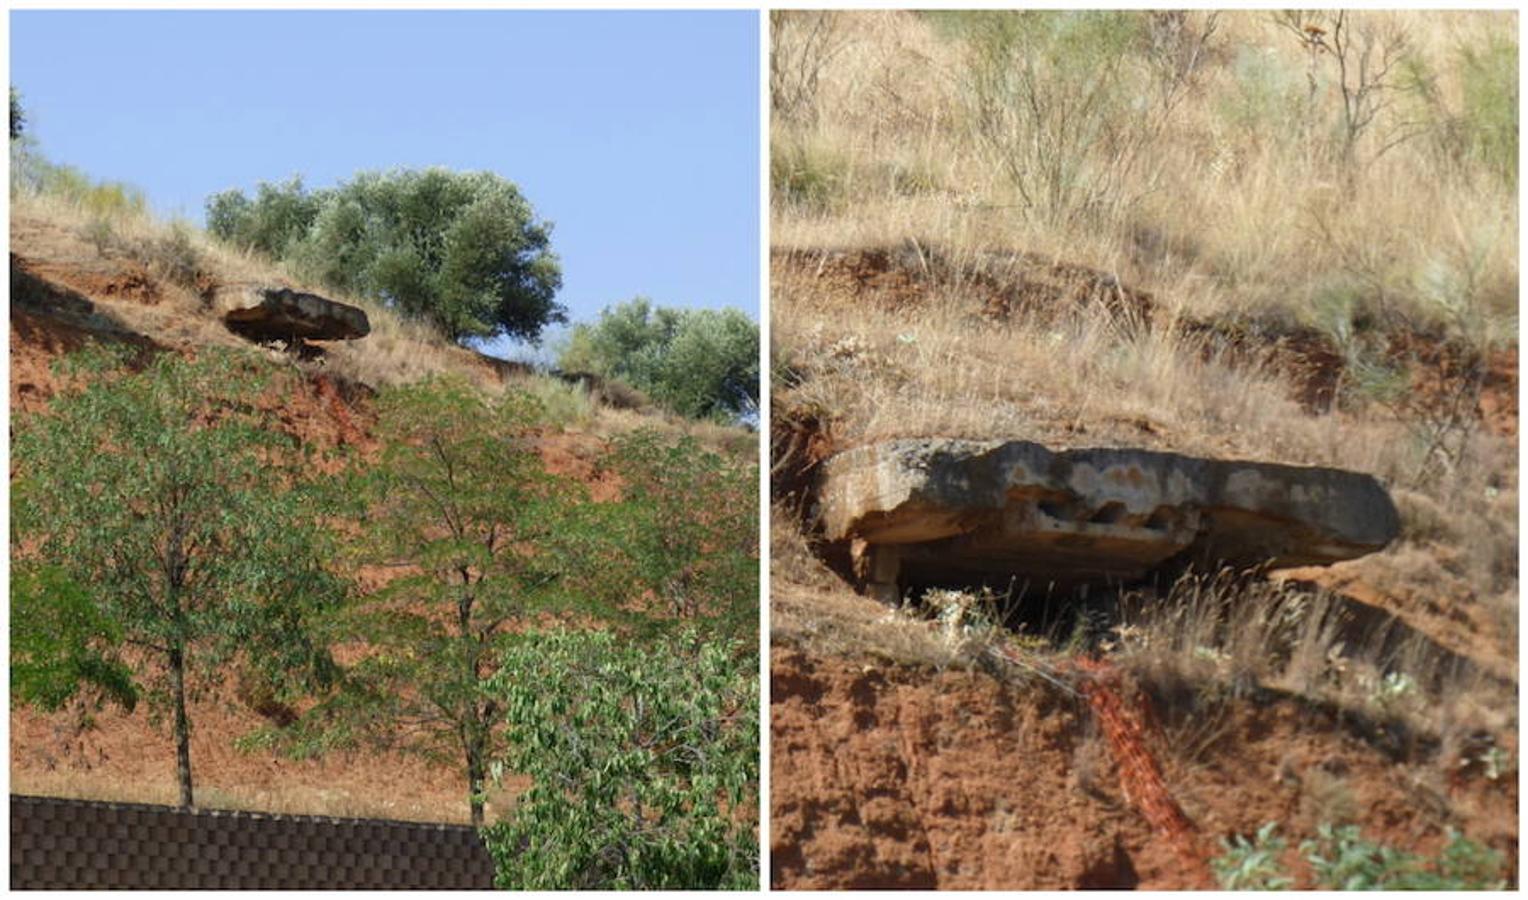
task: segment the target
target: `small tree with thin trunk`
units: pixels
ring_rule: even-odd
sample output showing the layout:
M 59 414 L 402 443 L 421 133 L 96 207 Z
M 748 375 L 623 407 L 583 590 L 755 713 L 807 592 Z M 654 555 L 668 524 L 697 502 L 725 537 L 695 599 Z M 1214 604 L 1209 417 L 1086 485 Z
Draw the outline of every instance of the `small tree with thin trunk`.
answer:
M 198 362 L 163 353 L 134 374 L 120 370 L 121 357 L 99 352 L 69 363 L 87 386 L 56 398 L 47 412 L 18 420 L 13 429 L 13 554 L 21 577 L 12 581 L 12 676 L 17 699 L 56 707 L 82 688 L 98 688 L 130 709 L 140 695 L 172 721 L 180 804 L 194 807 L 189 699 L 236 668 L 280 691 L 311 688 L 333 674 L 326 651 L 311 638 L 314 617 L 336 594 L 337 584 L 318 564 L 323 545 L 312 497 L 303 490 L 297 449 L 272 428 L 255 401 L 265 381 L 253 357 L 207 351 Z
M 567 545 L 579 537 L 580 485 L 547 473 L 532 441 L 540 412 L 532 398 L 510 392 L 495 401 L 460 381 L 441 381 L 396 388 L 380 397 L 377 432 L 384 442 L 382 457 L 357 474 L 351 490 L 362 525 L 357 542 L 357 562 L 384 574 L 385 586 L 357 599 L 335 624 L 335 635 L 355 642 L 360 658 L 347 671 L 344 688 L 312 711 L 299 728 L 298 749 L 377 741 L 436 762 L 463 767 L 473 824 L 482 825 L 487 767 L 502 747 L 502 701 L 483 690 L 497 669 L 496 656 L 511 632 L 539 612 L 563 608 Z

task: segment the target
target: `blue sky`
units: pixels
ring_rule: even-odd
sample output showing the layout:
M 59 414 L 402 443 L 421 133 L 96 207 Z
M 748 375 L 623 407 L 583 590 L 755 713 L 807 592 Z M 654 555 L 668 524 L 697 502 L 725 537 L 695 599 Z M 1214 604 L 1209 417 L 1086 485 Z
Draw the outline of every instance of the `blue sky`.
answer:
M 370 12 L 12 11 L 10 83 L 21 90 L 31 132 L 50 159 L 80 167 L 95 177 L 126 181 L 143 189 L 157 211 L 202 220 L 203 201 L 213 192 L 301 174 L 309 187 L 331 186 L 360 170 L 439 165 L 461 170 L 491 169 L 517 183 L 542 217 L 556 223 L 552 241 L 565 266 L 560 298 L 576 321 L 593 319 L 602 307 L 642 294 L 665 306 L 737 306 L 758 319 L 759 243 L 758 17 L 756 12 L 528 12 L 524 11 Z

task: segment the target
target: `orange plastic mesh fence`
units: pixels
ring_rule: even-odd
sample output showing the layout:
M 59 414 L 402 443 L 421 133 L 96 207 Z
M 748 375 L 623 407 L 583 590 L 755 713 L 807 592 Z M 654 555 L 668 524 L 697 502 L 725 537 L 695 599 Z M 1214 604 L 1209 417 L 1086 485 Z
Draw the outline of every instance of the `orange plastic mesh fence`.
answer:
M 1150 712 L 1147 697 L 1137 695 L 1137 708 L 1128 707 L 1121 696 L 1121 679 L 1117 670 L 1105 661 L 1081 658 L 1075 662 L 1082 675 L 1077 685 L 1099 723 L 1118 766 L 1121 789 L 1127 802 L 1134 806 L 1173 849 L 1188 872 L 1194 873 L 1210 886 L 1210 871 L 1200 842 L 1198 829 L 1168 791 L 1161 766 L 1147 745 Z

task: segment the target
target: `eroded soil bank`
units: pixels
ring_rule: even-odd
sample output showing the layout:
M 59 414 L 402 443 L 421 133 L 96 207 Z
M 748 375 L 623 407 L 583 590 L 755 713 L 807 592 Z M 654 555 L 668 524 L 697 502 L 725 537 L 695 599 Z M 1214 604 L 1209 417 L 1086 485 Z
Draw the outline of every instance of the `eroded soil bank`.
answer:
M 986 672 L 922 669 L 871 657 L 824 656 L 777 644 L 771 657 L 772 885 L 780 890 L 909 888 L 1030 890 L 1092 888 L 1188 889 L 1202 887 L 1121 793 L 1114 763 L 1084 704 L 1040 683 L 1013 684 Z M 1400 759 L 1340 713 L 1269 695 L 1251 703 L 1157 698 L 1158 753 L 1173 791 L 1212 856 L 1220 836 L 1251 833 L 1267 821 L 1279 821 L 1283 835 L 1309 835 L 1320 823 L 1350 817 L 1370 839 L 1423 852 L 1438 850 L 1450 824 L 1502 853 L 1516 874 L 1516 778 L 1493 780 L 1475 770 L 1440 779 L 1437 767 Z M 1286 863 L 1298 873 L 1297 853 L 1291 848 Z

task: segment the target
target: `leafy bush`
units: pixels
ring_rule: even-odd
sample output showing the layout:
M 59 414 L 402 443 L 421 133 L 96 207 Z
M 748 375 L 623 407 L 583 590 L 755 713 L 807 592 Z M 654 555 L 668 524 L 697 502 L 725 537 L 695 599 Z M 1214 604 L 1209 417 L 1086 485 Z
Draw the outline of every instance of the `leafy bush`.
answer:
M 1448 843 L 1435 860 L 1364 840 L 1356 825 L 1338 826 L 1327 824 L 1319 826 L 1316 837 L 1302 842 L 1299 850 L 1311 867 L 1315 888 L 1331 890 L 1461 890 L 1504 889 L 1500 854 L 1473 842 L 1450 828 Z M 1275 835 L 1276 823 L 1265 823 L 1251 842 L 1241 836 L 1221 843 L 1225 852 L 1211 864 L 1223 888 L 1234 890 L 1285 889 L 1293 885 L 1292 879 L 1280 873 L 1285 842 Z
M 490 172 L 460 173 L 433 167 L 422 171 L 363 172 L 332 190 L 307 192 L 298 178 L 282 184 L 261 184 L 253 201 L 236 189 L 211 196 L 206 205 L 208 230 L 218 237 L 293 263 L 332 288 L 374 298 L 408 316 L 428 321 L 453 340 L 503 335 L 536 341 L 547 324 L 566 321 L 565 310 L 552 299 L 561 285 L 560 263 L 550 248 L 551 224 L 539 219 L 514 184 Z
M 520 797 L 511 818 L 484 830 L 485 842 L 495 861 L 497 887 L 522 890 L 756 889 L 758 884 L 758 795 L 759 710 L 756 657 L 730 642 L 704 642 L 690 631 L 669 642 L 646 646 L 606 633 L 552 631 L 520 634 L 506 649 L 488 690 L 502 705 L 509 730 L 509 750 L 498 769 L 530 776 L 534 785 Z
M 759 392 L 759 326 L 737 309 L 678 309 L 655 306 L 642 297 L 604 310 L 596 323 L 576 326 L 561 356 L 561 368 L 570 371 L 586 371 L 627 382 L 670 410 L 689 417 L 724 421 L 756 415 Z
M 299 176 L 282 183 L 261 183 L 257 188 L 253 201 L 238 190 L 230 190 L 211 196 L 206 203 L 207 230 L 221 240 L 262 253 L 274 259 L 290 258 L 306 238 L 310 227 L 334 194 L 330 191 L 306 192 Z

